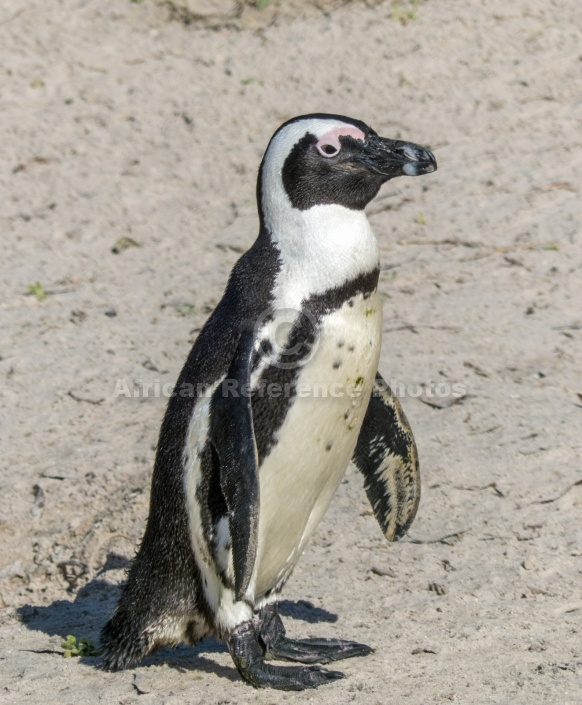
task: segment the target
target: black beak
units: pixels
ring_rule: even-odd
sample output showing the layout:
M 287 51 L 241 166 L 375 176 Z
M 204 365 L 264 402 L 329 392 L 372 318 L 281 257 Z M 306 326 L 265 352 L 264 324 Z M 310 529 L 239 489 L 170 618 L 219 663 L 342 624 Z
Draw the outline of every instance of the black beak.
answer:
M 432 152 L 414 143 L 378 137 L 377 135 L 370 135 L 367 140 L 361 160 L 370 170 L 382 176 L 385 181 L 401 175 L 416 176 L 434 172 L 437 168 L 437 162 Z

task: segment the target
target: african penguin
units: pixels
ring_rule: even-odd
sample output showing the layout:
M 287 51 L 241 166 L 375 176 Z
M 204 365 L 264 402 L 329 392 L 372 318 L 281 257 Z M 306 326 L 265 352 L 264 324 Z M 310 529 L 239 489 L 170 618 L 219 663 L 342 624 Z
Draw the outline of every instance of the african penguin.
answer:
M 351 460 L 361 472 L 373 511 L 388 541 L 396 539 L 408 529 L 416 513 L 420 491 L 417 452 L 409 426 L 399 403 L 377 371 L 381 340 L 381 303 L 377 290 L 379 274 L 379 248 L 363 210 L 387 180 L 402 175 L 416 176 L 437 170 L 433 153 L 412 143 L 382 138 L 361 121 L 341 116 L 314 113 L 289 120 L 274 133 L 259 169 L 257 192 L 260 226 L 258 239 L 233 268 L 223 298 L 203 328 L 183 368 L 161 426 L 152 482 L 150 511 L 146 529 L 115 612 L 101 633 L 105 668 L 127 668 L 160 646 L 195 642 L 210 634 L 225 641 L 241 676 L 254 686 L 297 691 L 341 678 L 343 674 L 312 665 L 370 653 L 370 646 L 334 639 L 288 639 L 275 602 L 329 504 Z M 284 667 L 267 662 L 273 659 L 310 664 Z

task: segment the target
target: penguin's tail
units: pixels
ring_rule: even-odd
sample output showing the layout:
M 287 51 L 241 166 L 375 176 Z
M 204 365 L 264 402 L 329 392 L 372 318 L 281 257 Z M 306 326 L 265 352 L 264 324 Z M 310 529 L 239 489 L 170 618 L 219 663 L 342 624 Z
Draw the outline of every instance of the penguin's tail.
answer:
M 151 631 L 139 627 L 129 613 L 121 607 L 114 615 L 105 626 L 101 633 L 101 643 L 103 651 L 102 660 L 103 669 L 114 671 L 129 668 L 137 663 L 153 650 L 153 640 Z

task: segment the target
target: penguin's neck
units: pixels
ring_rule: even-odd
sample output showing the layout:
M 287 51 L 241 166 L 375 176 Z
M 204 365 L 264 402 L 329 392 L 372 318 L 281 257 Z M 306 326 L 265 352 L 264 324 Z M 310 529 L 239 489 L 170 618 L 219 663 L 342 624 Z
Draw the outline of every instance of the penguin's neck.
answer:
M 286 204 L 284 208 L 266 210 L 265 225 L 273 244 L 279 252 L 281 267 L 276 279 L 274 295 L 279 305 L 298 309 L 302 302 L 311 296 L 333 289 L 377 268 L 379 264 L 379 255 L 377 242 L 364 211 L 352 210 L 336 204 L 320 205 L 301 211 Z

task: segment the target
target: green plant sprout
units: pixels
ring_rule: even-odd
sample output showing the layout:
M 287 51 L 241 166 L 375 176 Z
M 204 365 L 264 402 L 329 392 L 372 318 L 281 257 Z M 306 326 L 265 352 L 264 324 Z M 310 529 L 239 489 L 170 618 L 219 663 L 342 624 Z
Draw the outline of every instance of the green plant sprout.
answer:
M 28 286 L 27 291 L 28 295 L 34 295 L 39 302 L 44 300 L 46 298 L 47 294 L 40 282 L 38 280 L 33 284 Z
M 418 2 L 418 0 L 413 0 L 411 9 L 408 9 L 397 3 L 393 5 L 392 10 L 392 17 L 398 21 L 403 25 L 405 25 L 409 22 L 415 20 L 417 16 L 416 13 Z
M 101 653 L 88 638 L 84 637 L 80 638 L 78 642 L 76 637 L 73 635 L 68 635 L 65 641 L 60 645 L 65 649 L 64 654 L 65 658 L 76 657 L 95 657 L 100 655 Z

